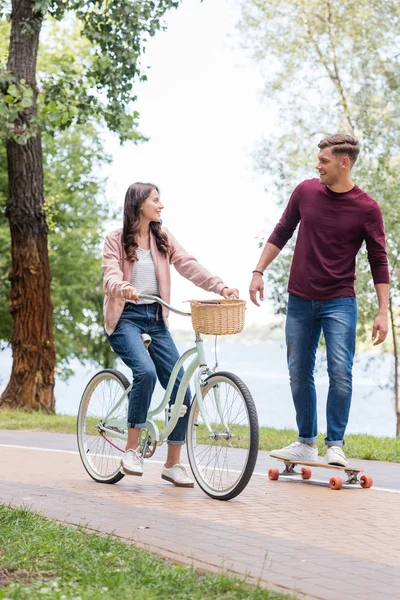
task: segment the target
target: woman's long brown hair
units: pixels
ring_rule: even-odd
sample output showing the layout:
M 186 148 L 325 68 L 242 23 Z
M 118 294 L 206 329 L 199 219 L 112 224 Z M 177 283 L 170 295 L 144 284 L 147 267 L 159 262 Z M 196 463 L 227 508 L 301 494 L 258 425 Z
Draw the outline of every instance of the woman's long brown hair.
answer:
M 136 237 L 140 231 L 140 211 L 141 207 L 154 189 L 159 193 L 159 189 L 155 184 L 137 182 L 130 185 L 126 193 L 124 208 L 123 233 L 123 245 L 128 260 L 133 262 L 137 261 L 137 254 L 136 250 L 138 246 L 136 241 Z M 161 229 L 161 223 L 157 222 L 150 222 L 150 229 L 155 238 L 157 247 L 162 255 L 167 255 L 169 247 L 167 235 Z

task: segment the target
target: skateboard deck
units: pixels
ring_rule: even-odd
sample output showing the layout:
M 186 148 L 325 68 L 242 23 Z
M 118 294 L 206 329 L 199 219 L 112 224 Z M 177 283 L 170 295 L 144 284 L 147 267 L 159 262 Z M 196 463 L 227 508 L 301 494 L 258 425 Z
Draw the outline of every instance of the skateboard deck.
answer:
M 329 483 L 330 488 L 338 490 L 342 488 L 343 483 L 350 485 L 359 485 L 364 488 L 369 488 L 374 484 L 371 476 L 363 475 L 359 478 L 359 474 L 364 472 L 363 469 L 358 469 L 349 465 L 345 467 L 336 465 L 332 465 L 322 461 L 296 461 L 279 458 L 273 456 L 271 457 L 285 464 L 285 469 L 281 472 L 276 468 L 269 469 L 268 476 L 270 480 L 277 480 L 281 477 L 298 475 L 304 480 L 308 480 L 312 478 L 312 468 L 318 468 L 331 469 L 345 472 L 348 478 L 344 483 L 341 477 L 331 477 Z M 296 471 L 295 467 L 299 465 L 303 466 L 300 471 Z

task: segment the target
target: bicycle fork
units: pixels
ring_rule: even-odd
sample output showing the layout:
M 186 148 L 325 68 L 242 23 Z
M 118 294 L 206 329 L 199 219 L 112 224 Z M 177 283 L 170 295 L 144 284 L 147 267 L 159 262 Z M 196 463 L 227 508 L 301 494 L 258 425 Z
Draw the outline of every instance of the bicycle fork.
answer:
M 203 401 L 202 388 L 207 383 L 204 379 L 204 376 L 210 375 L 210 369 L 202 367 L 198 370 L 194 378 L 194 382 L 197 402 L 201 416 L 205 425 L 211 436 L 215 439 L 232 439 L 232 434 L 229 430 L 229 428 L 225 418 L 220 399 L 220 393 L 219 384 L 213 386 L 212 391 L 215 404 L 218 414 L 225 430 L 224 432 L 214 430 L 209 422 L 209 417 L 206 412 Z

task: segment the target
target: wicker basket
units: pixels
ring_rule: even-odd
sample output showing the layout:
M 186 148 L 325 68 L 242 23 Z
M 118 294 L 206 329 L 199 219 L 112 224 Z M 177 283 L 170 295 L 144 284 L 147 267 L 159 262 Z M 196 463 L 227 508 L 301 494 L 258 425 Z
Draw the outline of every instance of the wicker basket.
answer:
M 200 301 L 194 300 L 190 301 L 191 307 L 191 313 L 193 328 L 197 333 L 213 335 L 222 335 L 235 334 L 241 332 L 244 326 L 245 300 L 232 300 L 218 300 Z

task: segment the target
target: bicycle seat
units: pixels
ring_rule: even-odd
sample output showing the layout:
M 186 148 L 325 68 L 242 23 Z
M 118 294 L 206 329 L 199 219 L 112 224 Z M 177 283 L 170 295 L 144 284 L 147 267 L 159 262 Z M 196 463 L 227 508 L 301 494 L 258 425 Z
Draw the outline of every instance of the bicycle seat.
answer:
M 151 336 L 149 334 L 143 333 L 141 336 L 144 344 L 146 348 L 147 350 L 152 340 Z

